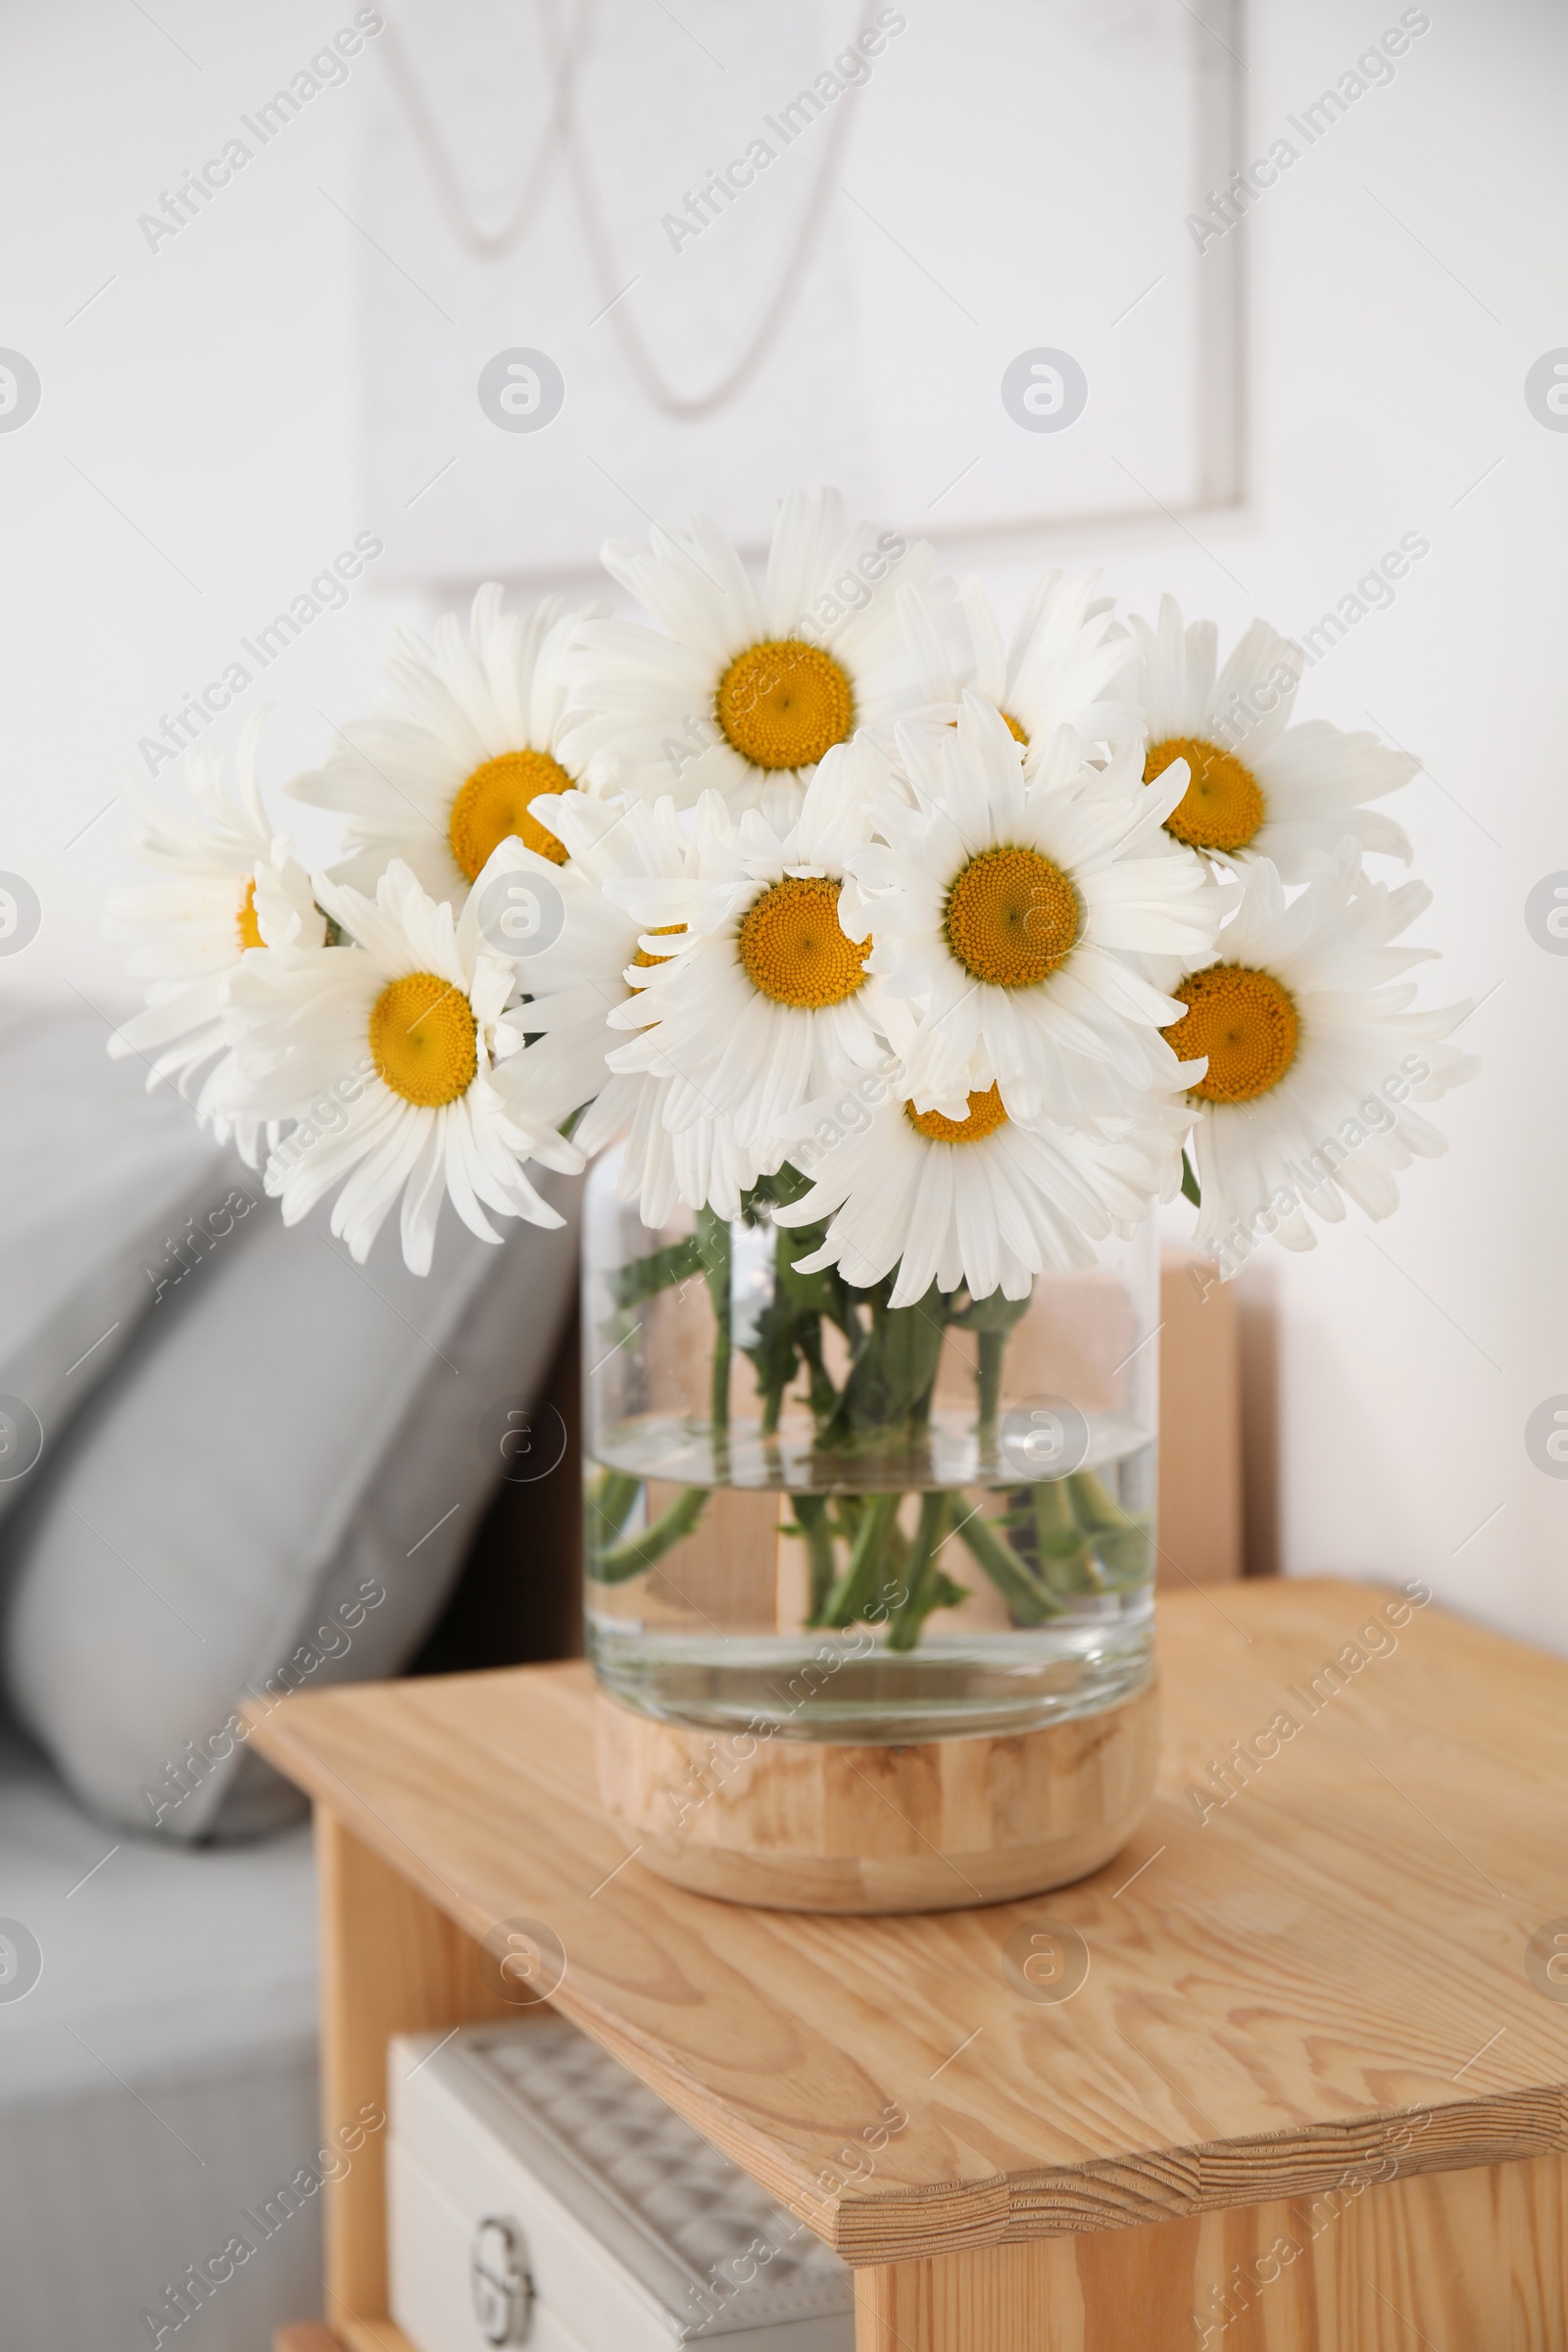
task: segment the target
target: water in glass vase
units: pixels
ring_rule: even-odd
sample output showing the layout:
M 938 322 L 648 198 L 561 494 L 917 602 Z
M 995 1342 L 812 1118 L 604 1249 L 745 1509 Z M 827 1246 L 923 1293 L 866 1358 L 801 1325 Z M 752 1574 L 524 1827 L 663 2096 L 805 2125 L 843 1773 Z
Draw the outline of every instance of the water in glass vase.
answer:
M 793 1269 L 815 1247 L 815 1231 L 774 1225 L 770 1207 L 804 1189 L 788 1168 L 760 1186 L 733 1224 L 704 1212 L 652 1234 L 616 1196 L 613 1153 L 591 1178 L 585 1230 L 587 1631 L 590 1653 L 605 1686 L 635 1710 L 685 1724 L 801 1739 L 899 1742 L 938 1736 L 1028 1730 L 1127 1699 L 1152 1677 L 1157 1262 L 1152 1227 L 1104 1248 L 1092 1267 L 1038 1277 L 1027 1300 L 932 1290 L 914 1306 L 892 1308 L 889 1283 L 867 1292 Z

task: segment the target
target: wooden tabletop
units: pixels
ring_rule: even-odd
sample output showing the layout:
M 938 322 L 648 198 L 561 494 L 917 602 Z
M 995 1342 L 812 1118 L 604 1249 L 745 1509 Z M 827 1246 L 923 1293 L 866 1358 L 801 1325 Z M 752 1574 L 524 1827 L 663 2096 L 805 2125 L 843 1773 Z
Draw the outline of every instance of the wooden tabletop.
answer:
M 909 1918 L 846 1920 L 742 1910 L 676 1890 L 626 1857 L 596 1803 L 588 1670 L 575 1664 L 328 1690 L 293 1697 L 255 1723 L 256 1745 L 476 1939 L 501 1921 L 527 1917 L 559 1936 L 567 1963 L 555 2002 L 853 2262 L 873 2263 L 1315 2193 L 1396 2154 L 1399 2173 L 1484 2165 L 1568 2148 L 1568 2006 L 1526 1948 L 1544 1926 L 1568 1924 L 1568 1666 L 1381 1588 L 1303 1579 L 1160 1597 L 1166 1753 L 1156 1804 L 1125 1854 L 1089 1881 L 1025 1903 Z M 1051 1999 L 1075 1952 L 1089 1971 L 1069 1999 Z M 1230 1760 L 1234 1796 L 1212 1776 Z

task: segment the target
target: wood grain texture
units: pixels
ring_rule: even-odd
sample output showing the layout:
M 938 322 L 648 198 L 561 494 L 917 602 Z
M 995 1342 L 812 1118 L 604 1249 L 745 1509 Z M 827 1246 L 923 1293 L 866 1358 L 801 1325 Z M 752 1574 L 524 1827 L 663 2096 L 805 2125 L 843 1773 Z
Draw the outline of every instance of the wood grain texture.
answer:
M 334 2333 L 338 2352 L 421 2352 L 391 2320 L 384 2316 L 371 2321 L 339 2319 Z
M 1526 1976 L 1525 1943 L 1539 1926 L 1568 1915 L 1561 1792 L 1568 1782 L 1568 1666 L 1423 1606 L 1394 1628 L 1388 1592 L 1328 1581 L 1243 1583 L 1161 1601 L 1164 1752 L 1156 1801 L 1131 1847 L 1106 1871 L 1040 1901 L 911 1918 L 848 1921 L 730 1908 L 669 1886 L 627 1857 L 595 1797 L 589 1676 L 571 1665 L 290 1697 L 256 1727 L 256 1741 L 471 1937 L 517 1914 L 548 1924 L 568 1954 L 556 2003 L 856 2264 L 1144 2225 L 1330 2190 L 1349 2166 L 1379 2163 L 1402 2115 L 1425 2118 L 1399 2162 L 1403 2173 L 1500 2165 L 1567 2148 L 1568 2015 Z M 1045 1918 L 1083 1938 L 1092 1965 L 1070 2001 L 1042 2003 L 1020 1990 L 1003 1947 Z M 472 2013 L 435 1984 L 418 2018 L 374 1999 L 350 2089 L 372 2078 L 375 2034 Z M 360 1968 L 369 1974 L 378 1930 L 354 1930 Z M 1290 1739 L 1255 1737 L 1290 1712 Z
M 1167 1248 L 1160 1254 L 1160 1396 L 1158 1449 L 1157 1581 L 1162 1589 L 1236 1579 L 1243 1570 L 1242 1385 L 1237 1298 L 1233 1286 L 1221 1283 L 1215 1262 L 1187 1249 Z
M 857 2272 L 857 2352 L 1564 2352 L 1568 2345 L 1568 2159 L 1554 2156 L 1496 2167 L 1343 2186 L 1336 2196 L 1261 2204 L 1185 2221 L 951 2255 Z
M 385 2169 L 388 2042 L 392 2034 L 512 2013 L 480 1978 L 473 1943 L 450 1916 L 320 1806 L 316 1821 L 321 1926 L 321 2082 L 323 2145 L 332 2145 L 341 2127 L 367 2131 L 346 2174 L 325 2182 L 326 2290 L 332 2323 L 375 2319 L 386 2311 Z
M 819 1913 L 883 1914 L 963 1908 L 1040 1892 L 1080 1879 L 1119 1853 L 1148 1809 L 1157 1776 L 1158 1687 L 1151 1686 L 1120 1705 L 1028 1734 L 926 1740 L 899 1746 L 729 1739 L 642 1717 L 599 1692 L 594 1705 L 599 1790 L 608 1814 L 645 1865 L 678 1886 L 734 1902 Z

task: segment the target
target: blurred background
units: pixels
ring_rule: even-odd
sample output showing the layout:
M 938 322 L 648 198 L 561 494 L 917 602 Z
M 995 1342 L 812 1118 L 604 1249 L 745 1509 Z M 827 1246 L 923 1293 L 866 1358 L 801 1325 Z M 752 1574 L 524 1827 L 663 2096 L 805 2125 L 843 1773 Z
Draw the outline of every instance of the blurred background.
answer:
M 936 537 L 954 568 L 982 568 L 1007 610 L 1045 564 L 1093 565 L 1134 611 L 1167 588 L 1232 637 L 1258 612 L 1292 635 L 1363 606 L 1307 674 L 1297 709 L 1411 748 L 1427 762 L 1399 811 L 1438 898 L 1419 934 L 1446 956 L 1434 995 L 1473 995 L 1484 1078 L 1444 1107 L 1450 1156 L 1414 1172 L 1393 1227 L 1344 1226 L 1299 1261 L 1269 1250 L 1245 1277 L 1246 1310 L 1277 1321 L 1277 1363 L 1259 1352 L 1250 1402 L 1277 1426 L 1277 1487 L 1253 1524 L 1254 1565 L 1422 1576 L 1475 1616 L 1568 1648 L 1560 1545 L 1568 1494 L 1526 1454 L 1525 1419 L 1568 1381 L 1558 1200 L 1567 1130 L 1554 1073 L 1568 967 L 1526 929 L 1528 892 L 1568 860 L 1561 809 L 1564 423 L 1526 377 L 1568 334 L 1560 263 L 1568 211 L 1557 142 L 1568 24 L 1541 0 L 1416 10 L 1150 0 L 1006 0 L 867 11 L 883 46 L 842 94 L 824 95 L 860 19 L 850 5 L 765 11 L 727 0 L 372 9 L 76 1 L 9 15 L 3 93 L 5 342 L 37 370 L 37 413 L 1 438 L 4 860 L 37 891 L 41 928 L 0 970 L 7 1000 L 130 1003 L 98 915 L 133 837 L 122 778 L 172 784 L 180 711 L 221 745 L 265 699 L 271 783 L 324 755 L 333 722 L 370 706 L 392 624 L 426 621 L 490 575 L 530 587 L 591 580 L 598 544 L 705 506 L 755 546 L 780 487 L 834 479 L 860 510 Z M 555 364 L 560 413 L 508 417 L 484 370 L 519 350 Z M 1045 350 L 1077 363 L 1055 414 L 1031 418 L 1003 393 L 1010 364 Z M 1282 138 L 1298 152 L 1231 227 L 1214 197 Z M 336 604 L 309 588 L 364 533 L 381 549 Z M 1355 586 L 1408 533 L 1431 545 L 1393 592 Z M 303 853 L 332 846 L 327 817 L 287 809 Z

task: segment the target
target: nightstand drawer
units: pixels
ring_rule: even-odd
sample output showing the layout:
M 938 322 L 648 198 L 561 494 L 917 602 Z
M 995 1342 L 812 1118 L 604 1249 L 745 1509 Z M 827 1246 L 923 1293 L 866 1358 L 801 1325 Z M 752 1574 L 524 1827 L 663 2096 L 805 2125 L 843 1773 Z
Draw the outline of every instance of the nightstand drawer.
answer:
M 420 2352 L 478 2352 L 526 2345 L 529 2352 L 662 2352 L 688 2339 L 720 2342 L 727 2352 L 853 2352 L 852 2274 L 836 2256 L 607 2053 L 560 2016 L 539 2013 L 519 2024 L 395 2039 L 390 2051 L 389 2246 L 392 2317 Z

